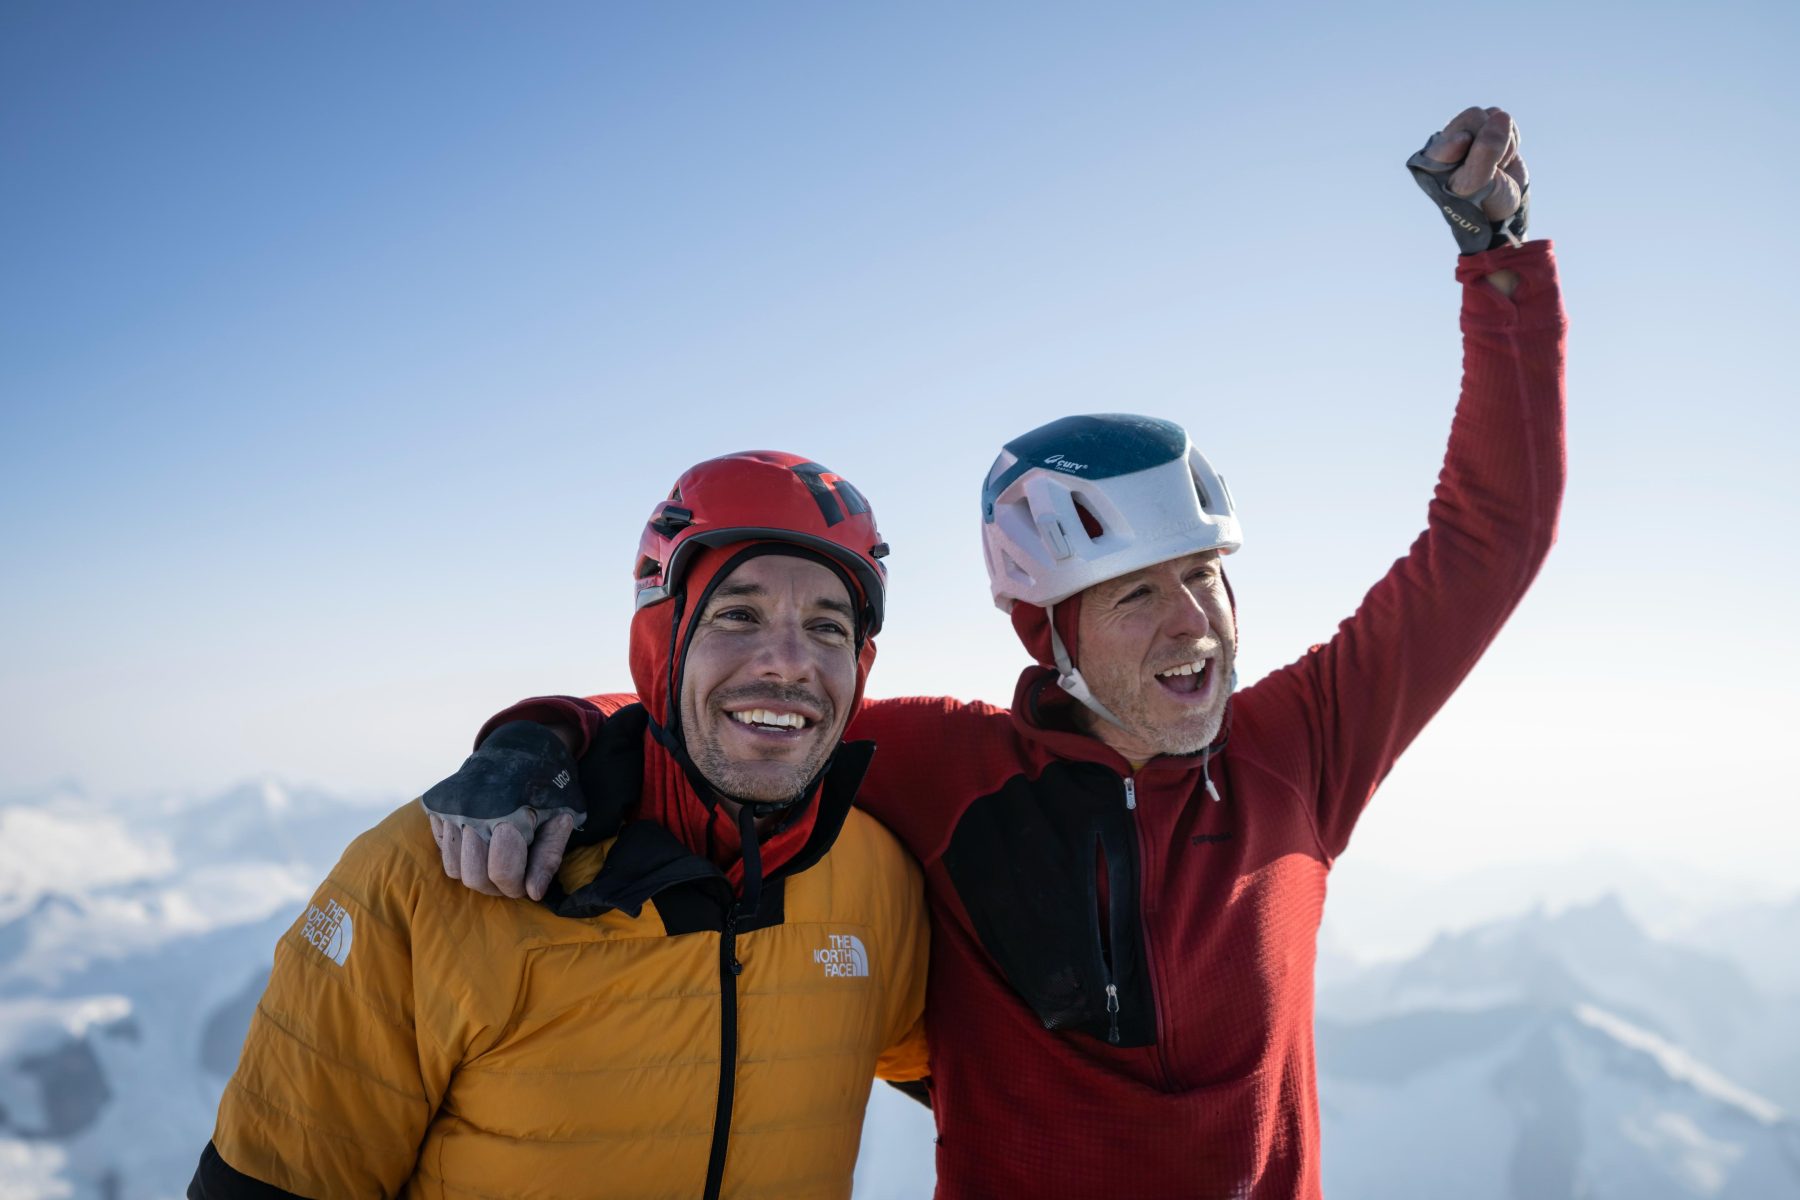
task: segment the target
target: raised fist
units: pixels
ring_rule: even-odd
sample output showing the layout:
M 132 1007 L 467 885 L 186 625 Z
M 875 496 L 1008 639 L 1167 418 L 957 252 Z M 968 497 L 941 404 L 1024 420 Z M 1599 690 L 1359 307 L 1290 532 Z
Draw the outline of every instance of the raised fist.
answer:
M 1519 152 L 1519 134 L 1509 114 L 1498 108 L 1469 107 L 1457 115 L 1406 163 L 1422 190 L 1439 206 L 1464 254 L 1477 253 L 1503 244 L 1519 245 L 1525 234 L 1529 172 Z

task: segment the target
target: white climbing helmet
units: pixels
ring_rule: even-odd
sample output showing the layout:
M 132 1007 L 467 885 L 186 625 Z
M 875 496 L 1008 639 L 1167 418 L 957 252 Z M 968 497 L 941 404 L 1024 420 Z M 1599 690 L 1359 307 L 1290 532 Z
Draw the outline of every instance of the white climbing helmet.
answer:
M 1095 584 L 1186 555 L 1211 550 L 1228 553 L 1240 548 L 1242 537 L 1229 489 L 1178 424 L 1154 418 L 1123 414 L 1068 416 L 1009 441 L 989 471 L 983 490 L 983 541 L 992 597 L 1003 612 L 1022 602 L 1046 608 L 1052 653 L 1062 689 L 1106 721 L 1123 724 L 1089 689 L 1056 629 L 1054 606 Z
M 992 597 L 1004 612 L 1020 601 L 1049 608 L 1097 583 L 1193 553 L 1215 549 L 1227 554 L 1241 547 L 1242 537 L 1229 489 L 1178 424 L 1155 418 L 1124 414 L 1067 416 L 1009 441 L 990 469 L 983 490 L 983 541 Z

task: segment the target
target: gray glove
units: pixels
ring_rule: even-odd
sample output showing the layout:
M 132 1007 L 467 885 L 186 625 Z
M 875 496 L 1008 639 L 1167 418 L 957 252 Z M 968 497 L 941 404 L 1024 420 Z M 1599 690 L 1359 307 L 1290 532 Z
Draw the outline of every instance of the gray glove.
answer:
M 425 792 L 421 801 L 427 812 L 455 822 L 490 839 L 496 824 L 512 824 L 529 838 L 537 824 L 565 811 L 571 814 L 578 829 L 587 815 L 577 777 L 577 767 L 567 748 L 550 728 L 532 721 L 513 721 L 494 730 L 456 772 Z M 535 809 L 536 819 L 525 812 Z
M 453 775 L 432 786 L 421 799 L 441 851 L 446 873 L 481 893 L 540 898 L 546 891 L 571 833 L 585 822 L 587 815 L 575 761 L 552 729 L 532 721 L 514 721 L 495 729 Z
M 1455 237 L 1461 254 L 1475 254 L 1504 245 L 1521 245 L 1525 237 L 1529 205 L 1528 184 L 1522 186 L 1520 207 L 1503 221 L 1497 222 L 1486 215 L 1480 206 L 1499 184 L 1498 176 L 1470 197 L 1459 196 L 1449 190 L 1449 177 L 1461 166 L 1461 162 L 1441 162 L 1430 157 L 1421 149 L 1405 162 L 1421 189 L 1442 212 Z

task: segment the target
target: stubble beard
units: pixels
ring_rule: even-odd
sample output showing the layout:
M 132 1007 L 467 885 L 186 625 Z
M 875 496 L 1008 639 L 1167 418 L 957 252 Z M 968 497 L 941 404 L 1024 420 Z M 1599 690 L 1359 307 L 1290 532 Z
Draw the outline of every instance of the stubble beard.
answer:
M 730 758 L 708 727 L 704 730 L 690 730 L 685 737 L 689 754 L 695 766 L 719 795 L 726 799 L 766 803 L 794 800 L 825 764 L 843 732 L 839 729 L 837 737 L 814 737 L 813 746 L 799 763 L 757 759 L 754 767 Z M 759 699 L 775 704 L 799 698 L 765 690 L 727 694 L 717 698 L 718 708 L 708 714 L 708 719 L 731 720 L 721 706 L 728 702 Z M 803 698 L 825 713 L 820 728 L 834 728 L 838 720 L 827 696 L 806 691 Z
M 830 744 L 821 743 L 800 763 L 768 763 L 760 770 L 751 769 L 728 758 L 716 743 L 707 741 L 689 750 L 696 766 L 720 796 L 728 799 L 768 803 L 795 799 L 806 784 L 817 772 L 829 755 Z
M 1222 691 L 1219 700 L 1208 710 L 1171 724 L 1158 721 L 1151 709 L 1150 697 L 1142 686 L 1131 686 L 1137 682 L 1133 673 L 1091 675 L 1084 669 L 1088 685 L 1095 698 L 1114 715 L 1120 728 L 1158 754 L 1175 756 L 1195 754 L 1209 747 L 1221 732 L 1229 691 Z M 1222 687 L 1229 678 L 1232 666 L 1215 657 L 1209 670 L 1223 672 Z M 1104 719 L 1083 709 L 1088 732 L 1093 733 Z
M 1171 726 L 1156 724 L 1141 695 L 1133 695 L 1119 707 L 1108 706 L 1129 733 L 1156 749 L 1157 753 L 1165 755 L 1187 755 L 1197 753 L 1209 746 L 1216 738 L 1222 726 L 1222 708 Z

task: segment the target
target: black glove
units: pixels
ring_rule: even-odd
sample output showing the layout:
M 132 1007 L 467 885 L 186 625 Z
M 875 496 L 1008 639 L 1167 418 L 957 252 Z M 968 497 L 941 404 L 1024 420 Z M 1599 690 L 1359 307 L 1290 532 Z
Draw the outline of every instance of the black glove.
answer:
M 1463 255 L 1475 254 L 1504 245 L 1520 245 L 1525 237 L 1529 207 L 1528 184 L 1522 188 L 1520 208 L 1498 224 L 1483 212 L 1481 204 L 1498 184 L 1497 177 L 1472 196 L 1464 197 L 1452 193 L 1448 187 L 1449 176 L 1461 166 L 1461 162 L 1440 162 L 1427 156 L 1422 149 L 1407 160 L 1406 164 L 1419 186 L 1444 215 Z
M 567 810 L 579 829 L 588 815 L 574 760 L 560 738 L 546 725 L 524 720 L 506 723 L 492 732 L 454 774 L 425 791 L 421 802 L 428 812 L 475 831 L 488 841 L 497 824 L 515 824 L 529 842 L 538 823 Z

